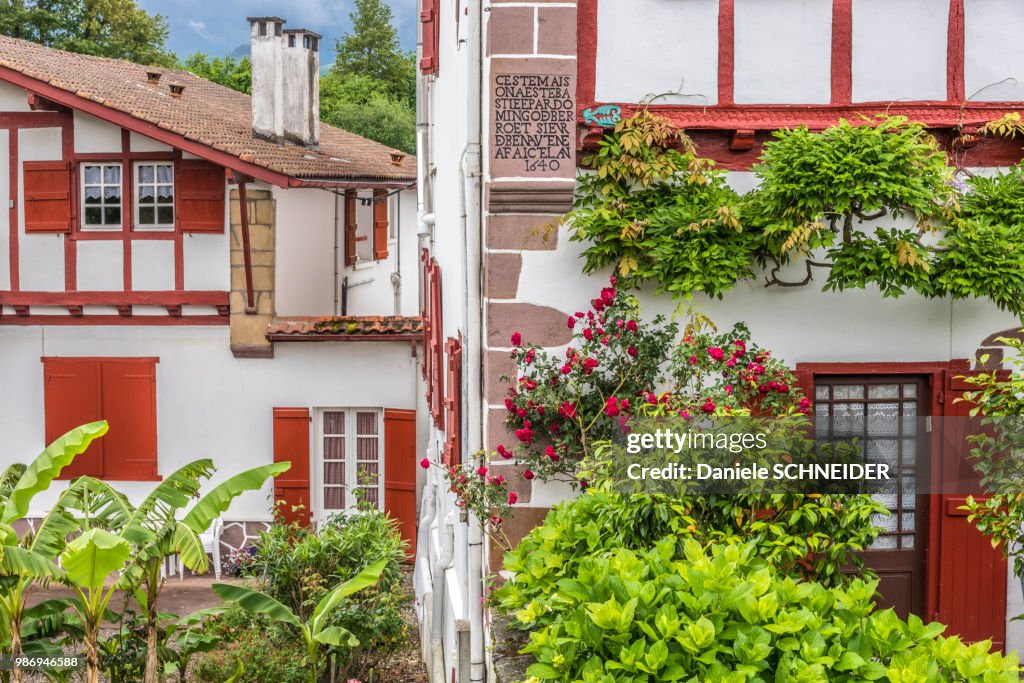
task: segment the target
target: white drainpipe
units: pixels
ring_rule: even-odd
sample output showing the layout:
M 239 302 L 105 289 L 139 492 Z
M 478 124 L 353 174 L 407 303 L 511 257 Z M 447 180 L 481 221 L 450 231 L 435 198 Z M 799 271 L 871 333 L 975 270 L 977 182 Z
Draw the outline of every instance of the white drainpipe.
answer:
M 481 58 L 483 0 L 473 0 L 471 4 L 466 45 L 468 68 L 467 100 L 468 104 L 467 121 L 468 138 L 463 161 L 463 176 L 464 252 L 466 295 L 464 300 L 467 335 L 466 354 L 466 399 L 468 432 L 466 441 L 468 453 L 475 453 L 483 447 L 483 430 L 482 353 L 484 339 L 482 325 L 482 284 L 481 271 L 482 249 L 482 187 L 481 132 L 483 66 Z M 469 542 L 468 575 L 468 606 L 470 626 L 470 682 L 475 683 L 485 682 L 486 670 L 483 608 L 483 538 L 481 520 L 471 519 L 468 530 Z
M 431 648 L 432 676 L 431 680 L 435 683 L 442 683 L 446 680 L 443 644 L 443 627 L 445 602 L 445 572 L 452 562 L 454 547 L 454 511 L 450 511 L 445 517 L 439 531 L 439 535 L 441 546 L 438 557 L 433 567 L 432 576 L 433 583 L 432 596 Z

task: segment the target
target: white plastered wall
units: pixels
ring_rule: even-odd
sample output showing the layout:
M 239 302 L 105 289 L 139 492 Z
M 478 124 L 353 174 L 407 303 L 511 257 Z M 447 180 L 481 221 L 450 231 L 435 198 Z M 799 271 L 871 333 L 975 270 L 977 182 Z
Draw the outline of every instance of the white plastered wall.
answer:
M 972 101 L 1024 101 L 1024 43 L 1021 39 L 1024 34 L 1024 5 L 1017 0 L 965 0 L 965 95 Z
M 44 447 L 43 374 L 41 356 L 158 356 L 157 377 L 158 471 L 164 476 L 194 459 L 210 457 L 219 468 L 210 486 L 237 472 L 272 461 L 272 410 L 275 406 L 415 408 L 417 371 L 408 343 L 361 343 L 277 344 L 274 359 L 235 359 L 230 352 L 227 327 L 30 327 L 0 326 L 0 374 L 6 391 L 0 392 L 0 430 L 5 434 L 0 450 L 0 467 L 34 457 Z M 269 520 L 269 486 L 264 491 L 240 497 L 224 517 L 234 520 Z M 118 482 L 115 486 L 137 501 L 151 489 L 154 482 Z M 30 517 L 44 513 L 55 498 L 57 486 L 34 499 Z
M 598 3 L 598 44 L 596 72 L 596 101 L 638 102 L 653 95 L 672 93 L 656 100 L 660 104 L 676 103 L 698 105 L 709 105 L 717 103 L 718 23 L 718 2 L 714 0 L 634 0 L 630 2 L 603 0 Z

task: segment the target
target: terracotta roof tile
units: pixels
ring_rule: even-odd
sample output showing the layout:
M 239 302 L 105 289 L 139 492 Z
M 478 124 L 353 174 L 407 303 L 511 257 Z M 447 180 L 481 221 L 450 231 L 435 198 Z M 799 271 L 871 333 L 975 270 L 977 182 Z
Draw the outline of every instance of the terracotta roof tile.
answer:
M 422 333 L 422 322 L 419 317 L 399 316 L 344 316 L 340 317 L 284 317 L 275 319 L 267 328 L 267 337 L 276 340 L 324 338 L 410 336 Z
M 188 139 L 264 168 L 298 179 L 402 181 L 414 181 L 416 176 L 415 157 L 406 154 L 398 165 L 391 162 L 394 149 L 322 123 L 320 149 L 316 151 L 291 143 L 280 144 L 252 138 L 250 97 L 183 71 L 143 66 L 125 61 L 71 53 L 0 35 L 0 66 L 183 136 Z M 185 86 L 181 97 L 172 97 L 167 87 L 172 82 Z M 147 70 L 161 73 L 160 81 L 155 85 L 147 82 Z

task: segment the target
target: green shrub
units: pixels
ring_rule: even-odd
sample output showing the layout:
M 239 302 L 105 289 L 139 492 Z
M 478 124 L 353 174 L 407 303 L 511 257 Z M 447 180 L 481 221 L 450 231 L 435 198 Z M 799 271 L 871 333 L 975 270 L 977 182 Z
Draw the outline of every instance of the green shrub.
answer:
M 275 629 L 259 625 L 248 625 L 228 629 L 218 648 L 213 651 L 197 655 L 190 668 L 193 679 L 199 681 L 227 681 L 235 672 L 240 660 L 246 669 L 237 683 L 306 683 L 307 674 L 304 662 L 305 652 L 299 640 Z
M 327 589 L 347 580 L 378 559 L 387 557 L 388 563 L 376 588 L 361 592 L 335 611 L 330 620 L 331 625 L 344 627 L 359 639 L 360 645 L 352 650 L 331 648 L 340 675 L 360 677 L 401 646 L 408 638 L 407 626 L 400 612 L 410 599 L 405 591 L 401 563 L 406 557 L 406 545 L 399 534 L 397 522 L 380 511 L 371 510 L 347 515 L 335 515 L 324 521 L 316 533 L 297 525 L 275 524 L 261 536 L 252 569 L 264 592 L 283 603 L 305 620 Z
M 554 620 L 532 633 L 525 649 L 538 660 L 527 670 L 528 683 L 583 681 L 590 683 L 637 683 L 653 681 L 747 682 L 830 681 L 1017 681 L 1017 658 L 989 652 L 991 641 L 966 646 L 957 638 L 944 638 L 942 624 L 924 624 L 914 615 L 904 622 L 890 609 L 874 611 L 875 581 L 853 580 L 845 587 L 828 588 L 819 583 L 798 581 L 784 575 L 758 557 L 755 543 L 704 546 L 690 539 L 684 543 L 684 558 L 677 558 L 677 539 L 668 537 L 641 554 L 625 548 L 581 561 L 576 577 L 560 579 L 552 599 L 557 608 Z M 528 612 L 517 615 L 528 625 L 536 623 L 536 615 Z
M 595 487 L 576 499 L 561 503 L 550 510 L 543 524 L 532 530 L 514 550 L 505 555 L 504 566 L 517 575 L 496 593 L 499 606 L 507 611 L 526 609 L 535 616 L 524 623 L 528 626 L 546 623 L 554 618 L 559 600 L 557 586 L 561 580 L 574 577 L 587 559 L 599 558 L 622 549 L 645 552 L 661 539 L 669 537 L 675 542 L 673 558 L 682 558 L 686 541 L 729 543 L 752 541 L 754 553 L 770 564 L 778 573 L 796 578 L 813 577 L 827 586 L 840 585 L 846 578 L 840 568 L 863 565 L 855 553 L 866 548 L 878 533 L 871 516 L 885 511 L 867 495 L 789 495 L 737 496 L 711 495 L 670 497 L 659 494 L 622 495 Z

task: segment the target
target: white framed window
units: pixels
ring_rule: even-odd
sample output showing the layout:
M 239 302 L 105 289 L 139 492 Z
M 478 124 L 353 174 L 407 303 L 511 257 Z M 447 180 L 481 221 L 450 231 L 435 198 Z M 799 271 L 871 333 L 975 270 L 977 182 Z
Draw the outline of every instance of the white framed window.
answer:
M 82 210 L 81 226 L 83 230 L 120 230 L 122 226 L 122 163 L 82 163 L 81 168 L 81 184 Z
M 383 411 L 379 408 L 326 408 L 318 410 L 317 423 L 318 441 L 315 485 L 317 492 L 317 517 L 321 519 L 331 514 L 355 509 L 361 498 L 378 509 L 383 509 L 384 482 L 383 477 Z
M 173 230 L 175 224 L 174 189 L 174 166 L 172 162 L 141 162 L 135 164 L 135 194 L 134 223 L 136 230 Z

